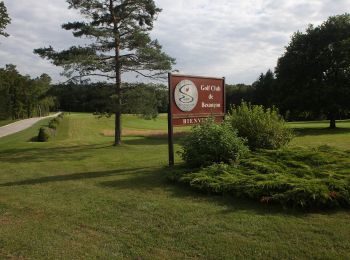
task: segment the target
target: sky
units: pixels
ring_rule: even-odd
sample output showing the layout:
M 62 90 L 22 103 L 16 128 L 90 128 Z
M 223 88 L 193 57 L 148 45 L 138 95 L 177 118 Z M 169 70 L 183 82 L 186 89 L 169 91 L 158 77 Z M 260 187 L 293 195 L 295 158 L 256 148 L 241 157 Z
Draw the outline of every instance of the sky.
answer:
M 165 52 L 176 59 L 175 68 L 182 74 L 222 77 L 226 77 L 226 82 L 230 84 L 244 83 L 249 84 L 253 83 L 261 73 L 265 73 L 269 69 L 274 69 L 279 57 L 283 55 L 285 48 L 288 44 L 293 33 L 297 31 L 304 31 L 309 24 L 319 25 L 330 16 L 350 12 L 350 0 L 214 0 L 155 0 L 156 4 L 162 9 L 151 33 L 152 39 L 158 39 Z M 61 82 L 67 79 L 60 75 L 62 69 L 53 65 L 34 54 L 33 49 L 51 46 L 58 50 L 62 50 L 73 45 L 85 43 L 80 39 L 74 38 L 69 31 L 61 30 L 61 25 L 66 22 L 80 20 L 81 16 L 77 11 L 67 9 L 68 5 L 65 0 L 4 0 L 12 21 L 6 31 L 12 36 L 8 38 L 0 37 L 0 68 L 7 64 L 15 64 L 20 73 L 36 77 L 44 73 L 49 74 L 55 82 Z M 132 75 L 123 75 L 123 81 L 141 81 Z

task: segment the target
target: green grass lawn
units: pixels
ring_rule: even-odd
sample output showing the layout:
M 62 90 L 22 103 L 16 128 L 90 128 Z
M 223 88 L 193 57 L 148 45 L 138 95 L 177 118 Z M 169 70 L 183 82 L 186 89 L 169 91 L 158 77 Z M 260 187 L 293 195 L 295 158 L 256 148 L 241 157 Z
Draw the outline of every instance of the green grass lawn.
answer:
M 308 122 L 297 122 L 289 123 L 289 126 L 294 129 L 297 137 L 293 140 L 292 144 L 299 146 L 309 146 L 313 147 L 317 146 L 326 145 L 333 146 L 343 150 L 350 150 L 350 120 L 344 120 L 342 121 L 337 121 L 337 129 L 328 129 L 329 123 L 328 121 Z
M 268 206 L 229 197 L 213 196 L 193 192 L 184 187 L 167 183 L 165 176 L 167 172 L 167 138 L 124 137 L 121 147 L 112 147 L 113 137 L 103 136 L 102 131 L 113 129 L 113 119 L 96 119 L 91 114 L 68 114 L 62 122 L 54 139 L 47 143 L 28 142 L 36 134 L 39 127 L 50 120 L 45 120 L 22 132 L 0 139 L 0 258 L 62 259 L 91 258 L 120 259 L 230 259 L 235 258 L 286 259 L 350 259 L 350 213 L 346 210 L 308 213 L 283 209 L 276 206 Z M 342 128 L 334 132 L 322 129 L 328 124 L 294 123 L 290 127 L 299 128 L 297 137 L 293 142 L 293 146 L 316 146 L 322 142 L 350 151 L 350 121 L 339 124 Z M 166 117 L 162 116 L 157 120 L 146 121 L 133 116 L 123 116 L 123 127 L 130 129 L 166 129 Z
M 3 126 L 16 122 L 18 120 L 14 120 L 8 119 L 6 120 L 0 120 L 0 127 Z

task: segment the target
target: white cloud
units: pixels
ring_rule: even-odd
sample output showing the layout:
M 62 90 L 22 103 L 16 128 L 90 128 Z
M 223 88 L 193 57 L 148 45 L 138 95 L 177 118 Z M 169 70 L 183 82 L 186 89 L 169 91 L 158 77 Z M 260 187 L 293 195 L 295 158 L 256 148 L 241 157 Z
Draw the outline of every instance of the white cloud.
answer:
M 151 36 L 159 39 L 166 52 L 177 59 L 177 67 L 182 73 L 221 76 L 225 76 L 228 83 L 252 83 L 260 73 L 275 67 L 277 59 L 284 52 L 284 48 L 288 43 L 293 32 L 305 29 L 309 23 L 319 24 L 329 16 L 347 12 L 347 8 L 350 4 L 350 0 L 269 0 L 242 0 L 238 1 L 226 0 L 155 0 L 162 10 Z M 60 49 L 70 46 L 79 41 L 60 28 L 62 23 L 75 20 L 79 15 L 74 11 L 67 9 L 68 4 L 63 0 L 4 0 L 13 22 L 8 28 L 11 38 L 0 38 L 0 66 L 9 63 L 16 64 L 21 73 L 27 73 L 33 76 L 37 76 L 45 72 L 51 74 L 56 81 L 61 79 L 59 75 L 60 69 L 41 59 L 33 54 L 33 49 L 50 45 Z

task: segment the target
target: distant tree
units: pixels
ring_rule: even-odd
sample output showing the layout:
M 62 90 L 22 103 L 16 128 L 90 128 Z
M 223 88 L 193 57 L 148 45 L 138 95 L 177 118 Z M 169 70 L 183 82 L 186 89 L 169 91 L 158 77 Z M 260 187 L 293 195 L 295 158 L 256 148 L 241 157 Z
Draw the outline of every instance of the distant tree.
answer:
M 158 105 L 157 101 L 156 90 L 152 86 L 148 86 L 145 84 L 128 84 L 128 85 L 123 92 L 123 107 L 123 112 L 130 114 L 136 114 L 143 115 L 144 118 L 149 119 L 156 118 L 158 114 Z M 128 104 L 132 104 L 131 106 Z
M 152 86 L 155 88 L 156 92 L 156 96 L 158 113 L 167 113 L 168 111 L 169 98 L 168 97 L 168 87 L 164 85 L 160 84 L 156 84 L 158 85 Z
M 127 72 L 132 72 L 145 77 L 158 77 L 171 70 L 175 60 L 163 52 L 161 46 L 157 40 L 152 41 L 149 34 L 153 27 L 153 23 L 161 9 L 157 8 L 153 0 L 66 0 L 69 4 L 69 8 L 78 9 L 85 19 L 84 21 L 68 23 L 63 25 L 63 29 L 72 30 L 75 37 L 85 37 L 93 41 L 91 44 L 86 46 L 74 46 L 67 50 L 58 52 L 54 51 L 52 47 L 34 50 L 42 57 L 48 59 L 58 66 L 63 66 L 66 76 L 72 79 L 94 76 L 115 80 L 115 93 L 113 97 L 115 102 L 115 139 L 114 144 L 118 146 L 121 142 L 122 85 L 121 74 Z
M 7 9 L 3 1 L 1 1 L 0 4 L 0 35 L 7 37 L 10 35 L 4 31 L 8 24 L 10 24 L 11 20 L 7 12 Z
M 15 65 L 10 64 L 3 68 L 0 69 L 0 95 L 1 99 L 0 106 L 0 113 L 2 118 L 7 119 L 7 118 L 16 119 L 24 117 L 25 113 L 25 104 L 24 99 L 25 92 L 24 90 L 26 85 L 30 82 L 29 78 L 21 75 L 17 70 Z
M 15 119 L 27 118 L 38 115 L 39 116 L 48 114 L 50 109 L 54 106 L 54 99 L 47 94 L 50 87 L 51 78 L 46 73 L 35 79 L 32 79 L 28 76 L 21 75 L 17 70 L 15 65 L 9 64 L 4 68 L 0 68 L 0 119 L 6 119 L 10 118 Z
M 256 104 L 263 105 L 265 108 L 274 106 L 275 105 L 275 97 L 276 95 L 275 90 L 276 80 L 273 72 L 269 69 L 265 74 L 262 73 L 259 77 L 257 81 L 254 82 L 252 86 L 253 86 L 255 90 L 254 93 L 254 104 Z
M 236 106 L 241 104 L 242 101 L 253 102 L 253 100 L 255 89 L 251 85 L 241 84 L 237 84 L 235 85 L 226 85 L 226 108 L 227 112 L 234 104 Z
M 98 82 L 100 83 L 78 84 L 72 83 L 55 85 L 50 91 L 50 95 L 56 96 L 61 109 L 66 111 L 85 112 L 93 112 L 99 114 L 105 114 L 109 115 L 113 110 L 113 103 L 110 98 L 114 91 L 114 85 L 106 82 Z M 130 83 L 123 83 L 122 92 L 122 112 L 137 114 L 145 118 L 152 118 L 161 113 L 165 113 L 167 110 L 168 98 L 168 91 L 166 86 L 160 84 Z
M 35 112 L 40 116 L 44 115 L 49 113 L 50 109 L 55 106 L 55 102 L 53 97 L 48 97 L 47 93 L 51 87 L 51 82 L 52 80 L 50 76 L 46 74 L 42 74 L 41 76 L 32 80 L 29 88 L 27 87 L 29 93 L 27 99 L 28 100 L 27 107 L 27 117 L 32 117 Z
M 343 111 L 350 109 L 350 14 L 346 14 L 331 17 L 321 25 L 316 27 L 310 25 L 305 33 L 298 32 L 293 35 L 290 43 L 286 48 L 286 52 L 279 60 L 275 71 L 277 76 L 279 97 L 282 110 L 290 109 L 300 111 L 308 111 L 317 114 L 323 113 L 328 115 L 330 122 L 330 128 L 335 128 L 337 115 Z

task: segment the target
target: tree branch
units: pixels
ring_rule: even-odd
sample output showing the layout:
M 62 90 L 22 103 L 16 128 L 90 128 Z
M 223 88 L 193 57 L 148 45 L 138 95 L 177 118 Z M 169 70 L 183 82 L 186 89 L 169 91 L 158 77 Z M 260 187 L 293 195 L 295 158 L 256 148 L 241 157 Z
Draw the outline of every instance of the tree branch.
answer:
M 95 76 L 108 78 L 109 79 L 115 79 L 115 77 L 113 76 L 105 75 L 97 73 L 92 73 L 94 74 L 82 75 L 77 75 L 70 78 L 66 81 L 63 82 L 63 84 L 65 84 L 69 82 L 73 81 L 77 79 L 81 79 L 85 77 Z

